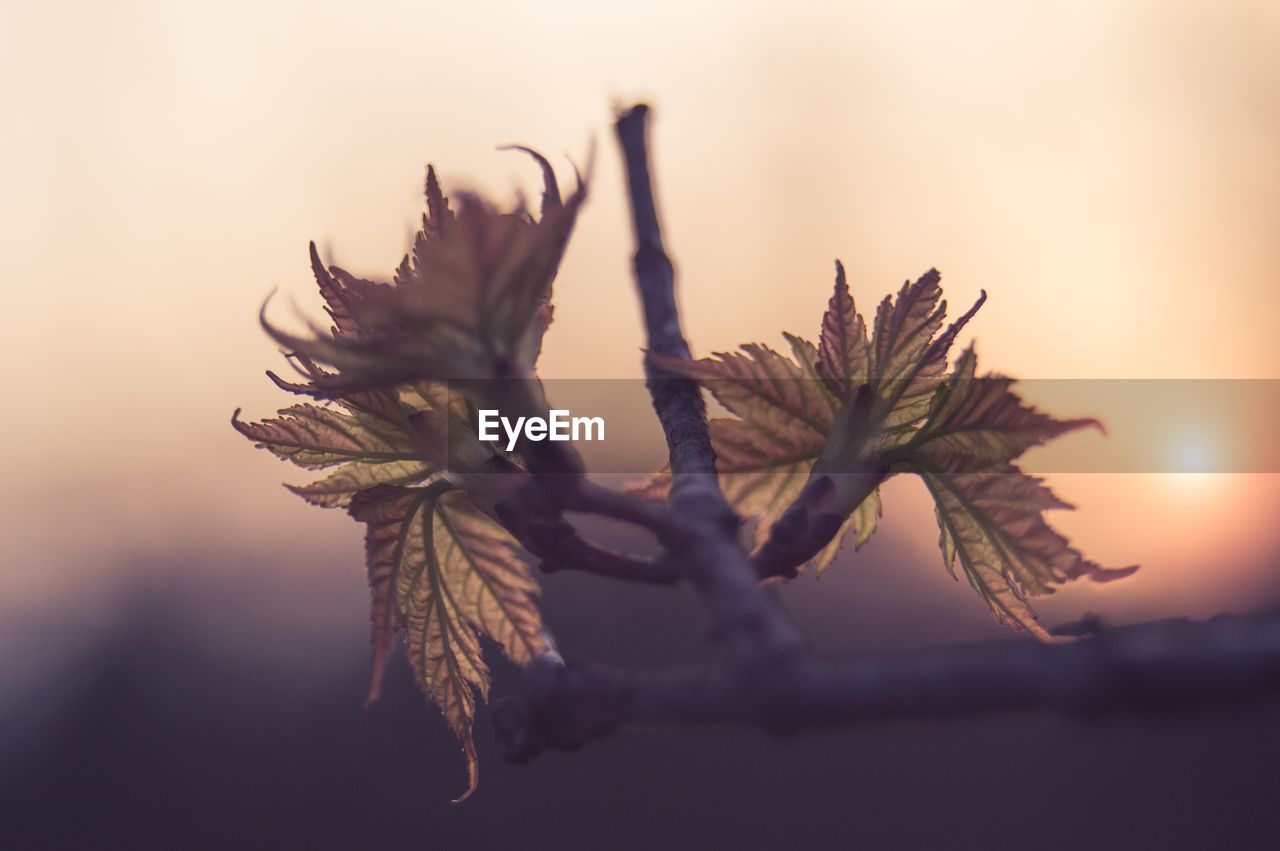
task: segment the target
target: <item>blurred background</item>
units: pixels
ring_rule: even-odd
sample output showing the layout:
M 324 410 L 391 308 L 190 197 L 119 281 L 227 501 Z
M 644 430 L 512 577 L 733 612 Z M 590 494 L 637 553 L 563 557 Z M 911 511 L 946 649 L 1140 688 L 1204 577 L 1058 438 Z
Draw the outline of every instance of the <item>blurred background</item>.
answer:
M 543 375 L 566 379 L 638 378 L 642 335 L 629 275 L 629 228 L 611 107 L 643 97 L 654 105 L 655 173 L 689 337 L 701 355 L 789 331 L 815 337 L 838 256 L 864 313 L 905 279 L 936 265 L 954 305 L 991 294 L 971 328 L 984 366 L 1031 379 L 1280 379 L 1274 274 L 1280 206 L 1280 7 L 1266 0 L 1131 2 L 553 3 L 70 3 L 0 4 L 0 250 L 9 318 L 0 344 L 10 401 L 0 528 L 0 845 L 220 847 L 704 847 L 1082 847 L 1268 847 L 1280 834 L 1280 726 L 1274 708 L 1092 727 L 1045 717 L 884 726 L 777 744 L 747 731 L 638 730 L 521 768 L 501 763 L 480 717 L 481 791 L 461 808 L 447 803 L 464 785 L 459 750 L 397 660 L 383 704 L 362 712 L 367 634 L 360 529 L 341 513 L 311 509 L 278 485 L 306 477 L 249 446 L 226 422 L 236 406 L 258 419 L 287 402 L 261 373 L 283 362 L 257 325 L 257 308 L 274 288 L 276 310 L 319 314 L 307 263 L 307 240 L 354 273 L 389 276 L 419 219 L 425 162 L 435 162 L 447 186 L 537 197 L 537 169 L 495 145 L 530 144 L 567 169 L 598 145 L 593 189 L 557 283 L 556 321 L 544 347 Z M 1069 587 L 1039 606 L 1049 624 L 1096 612 L 1114 623 L 1267 608 L 1280 604 L 1280 476 L 1272 472 L 1056 473 L 1050 483 L 1081 510 L 1054 520 L 1093 559 L 1144 568 L 1121 584 Z M 824 651 L 873 652 L 1004 636 L 971 590 L 945 577 L 925 493 L 911 481 L 887 486 L 882 531 L 823 578 L 794 582 L 783 595 Z M 556 574 L 544 582 L 548 618 L 567 656 L 644 667 L 714 658 L 692 595 Z M 1228 453 L 1255 428 L 1213 416 L 1195 438 Z

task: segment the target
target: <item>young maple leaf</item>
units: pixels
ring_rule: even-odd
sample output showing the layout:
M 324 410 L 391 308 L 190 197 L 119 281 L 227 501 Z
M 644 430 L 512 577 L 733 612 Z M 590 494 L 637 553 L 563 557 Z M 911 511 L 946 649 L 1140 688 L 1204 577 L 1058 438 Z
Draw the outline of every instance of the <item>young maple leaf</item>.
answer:
M 511 535 L 474 507 L 465 495 L 443 480 L 422 488 L 384 486 L 362 492 L 351 502 L 350 515 L 367 525 L 366 546 L 373 603 L 373 672 L 368 699 L 376 699 L 395 633 L 404 628 L 409 660 L 425 693 L 440 709 L 465 750 L 469 785 L 455 803 L 467 798 L 477 787 L 478 767 L 472 732 L 477 696 L 487 700 L 490 677 L 478 639 L 479 632 L 498 642 L 511 660 L 524 666 L 550 650 L 534 598 L 538 590 L 527 565 L 518 557 Z
M 987 600 L 997 621 L 1027 630 L 1047 641 L 1050 637 L 1038 622 L 1026 596 L 1051 593 L 1057 584 L 1083 577 L 1104 583 L 1130 575 L 1136 566 L 1108 570 L 1086 559 L 1044 520 L 1043 511 L 1073 508 L 1053 494 L 1039 479 L 1026 475 L 1012 461 L 1030 448 L 1077 429 L 1102 426 L 1094 419 L 1058 420 L 1027 405 L 1012 391 L 1013 380 L 999 375 L 976 376 L 977 357 L 971 345 L 962 353 L 951 379 L 937 390 L 927 420 L 906 444 L 885 454 L 897 470 L 919 474 L 934 498 L 945 565 L 954 577 L 954 564 L 958 559 L 971 585 Z
M 839 409 L 835 397 L 822 387 L 815 372 L 817 355 L 811 343 L 795 337 L 787 336 L 795 361 L 761 343 L 744 345 L 740 353 L 722 353 L 709 360 L 687 361 L 649 355 L 656 364 L 702 382 L 735 417 L 711 419 L 709 427 L 726 496 L 738 512 L 757 519 L 757 543 L 761 542 L 770 525 L 797 495 L 817 458 L 821 455 Z M 664 496 L 670 477 L 663 472 L 644 491 L 651 496 Z
M 940 277 L 933 269 L 880 303 L 870 337 L 849 291 L 843 268 L 837 261 L 835 287 L 822 321 L 818 346 L 786 334 L 794 360 L 757 343 L 694 362 L 650 354 L 651 362 L 669 372 L 699 381 L 734 417 L 713 419 L 710 430 L 726 495 L 738 513 L 757 520 L 755 562 L 784 574 L 808 562 L 819 574 L 831 564 L 843 540 L 852 533 L 857 548 L 871 536 L 881 512 L 878 485 L 895 473 L 919 474 L 934 498 L 942 534 L 940 543 L 949 572 L 957 561 L 999 621 L 1047 639 L 1026 597 L 1051 592 L 1056 585 L 1083 576 L 1102 582 L 1128 575 L 1135 568 L 1105 569 L 1087 560 L 1045 522 L 1043 511 L 1068 507 L 1037 480 L 1022 473 L 1014 462 L 1024 451 L 1071 431 L 1098 423 L 1087 419 L 1059 420 L 1027 405 L 1012 391 L 1012 380 L 997 375 L 976 377 L 976 357 L 971 347 L 961 354 L 952 375 L 947 375 L 948 355 L 959 333 L 985 301 L 986 293 L 964 314 L 944 329 L 947 304 L 941 300 Z M 670 478 L 664 472 L 641 492 L 662 494 Z
M 426 184 L 428 208 L 412 249 L 401 262 L 390 285 L 360 279 L 333 265 L 325 269 L 312 246 L 312 265 L 334 325 L 328 334 L 317 330 L 311 338 L 289 334 L 263 321 L 264 327 L 281 344 L 310 361 L 335 366 L 339 372 L 309 374 L 313 386 L 330 396 L 393 386 L 420 380 L 485 379 L 532 368 L 551 318 L 550 298 L 554 277 L 587 192 L 587 179 L 580 177 L 572 194 L 562 199 L 554 173 L 543 157 L 522 147 L 543 169 L 545 185 L 540 216 L 535 219 L 521 204 L 504 212 L 476 194 L 461 193 L 456 211 L 441 190 L 433 169 L 429 169 Z
M 232 425 L 261 448 L 306 469 L 330 471 L 315 483 L 287 486 L 313 505 L 344 508 L 366 527 L 367 572 L 371 598 L 372 670 L 367 700 L 377 700 L 395 635 L 404 630 L 407 652 L 418 683 L 464 746 L 470 782 L 460 801 L 475 790 L 478 773 L 471 731 L 477 700 L 487 699 L 490 677 L 479 640 L 482 635 L 498 644 L 510 660 L 522 666 L 552 650 L 535 602 L 537 586 L 511 535 L 495 521 L 495 505 L 523 481 L 520 463 L 476 439 L 471 404 L 446 379 L 489 377 L 511 366 L 530 375 L 551 316 L 550 286 L 586 188 L 583 179 L 569 200 L 562 200 L 553 173 L 543 157 L 529 151 L 543 168 L 546 183 L 541 217 L 536 221 L 521 209 L 504 213 L 477 197 L 467 195 L 455 212 L 429 167 L 426 183 L 427 212 L 412 247 L 389 284 L 370 281 L 321 262 L 313 242 L 310 263 L 333 327 L 308 339 L 272 332 L 293 350 L 288 356 L 303 378 L 292 382 L 267 373 L 283 390 L 337 403 L 294 405 L 261 422 L 243 422 L 233 414 Z
M 834 450 L 863 450 L 851 440 L 832 441 L 833 433 L 848 434 L 857 391 L 870 383 L 885 390 L 877 403 L 884 430 L 899 430 L 924 416 L 919 387 L 934 387 L 939 370 L 937 353 L 929 349 L 945 314 L 945 303 L 939 306 L 938 274 L 932 271 L 903 287 L 896 300 L 887 297 L 878 310 L 874 339 L 867 340 L 866 324 L 855 308 L 842 265 L 837 261 L 834 292 L 824 316 L 818 346 L 794 335 L 784 334 L 795 360 L 760 344 L 745 344 L 738 353 L 716 353 L 710 358 L 692 361 L 649 355 L 653 362 L 666 370 L 700 381 L 736 418 L 711 420 L 710 430 L 726 495 L 739 514 L 756 519 L 756 545 L 763 545 L 774 523 L 801 497 L 818 462 Z M 881 510 L 878 490 L 862 493 L 863 477 L 853 474 L 856 458 L 828 458 L 825 486 L 815 493 L 823 504 L 820 512 L 843 530 L 811 555 L 813 567 L 821 574 L 832 562 L 847 531 L 853 533 L 858 548 L 874 533 Z M 664 473 L 644 490 L 658 496 L 668 483 Z M 967 315 L 948 334 L 958 332 Z
M 311 484 L 286 487 L 314 504 L 329 507 L 345 506 L 358 491 L 384 484 L 409 484 L 430 477 L 437 470 L 421 458 L 409 434 L 392 423 L 361 411 L 344 412 L 308 404 L 282 409 L 279 417 L 255 423 L 240 422 L 238 409 L 232 420 L 233 426 L 258 446 L 305 469 L 314 470 L 337 467 L 327 476 Z

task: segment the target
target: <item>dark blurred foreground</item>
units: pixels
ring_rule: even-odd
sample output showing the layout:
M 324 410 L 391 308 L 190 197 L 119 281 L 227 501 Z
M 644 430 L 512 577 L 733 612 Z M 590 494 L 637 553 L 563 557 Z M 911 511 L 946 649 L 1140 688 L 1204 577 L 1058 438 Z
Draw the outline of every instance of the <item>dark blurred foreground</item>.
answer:
M 482 785 L 474 798 L 455 808 L 448 801 L 464 788 L 463 761 L 455 743 L 412 684 L 402 660 L 396 660 L 381 704 L 363 711 L 366 637 L 353 582 L 351 617 L 339 628 L 305 630 L 270 623 L 270 615 L 236 608 L 236 594 L 211 588 L 138 592 L 113 626 L 0 693 L 0 848 L 728 848 L 1280 848 L 1280 707 L 1261 705 L 1210 714 L 1091 725 L 1044 715 L 885 725 L 778 742 L 747 730 L 631 730 L 572 754 L 550 754 L 526 766 L 508 766 L 495 754 L 486 714 L 477 723 Z M 549 618 L 576 643 L 593 643 L 608 660 L 653 665 L 684 654 L 685 641 L 698 641 L 702 615 L 680 591 L 607 587 L 575 576 L 549 592 Z M 624 615 L 635 624 L 603 633 L 591 623 Z M 23 633 L 33 657 L 56 631 Z M 494 694 L 510 693 L 514 680 L 500 668 Z

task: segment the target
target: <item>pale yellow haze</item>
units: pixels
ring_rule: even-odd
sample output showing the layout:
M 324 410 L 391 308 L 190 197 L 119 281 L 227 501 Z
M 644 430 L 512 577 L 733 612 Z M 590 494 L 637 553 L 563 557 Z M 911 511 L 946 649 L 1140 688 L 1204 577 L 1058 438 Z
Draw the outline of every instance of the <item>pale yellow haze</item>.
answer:
M 4 279 L 5 466 L 0 547 L 0 601 L 21 608 L 89 592 L 134 561 L 185 564 L 193 553 L 294 553 L 300 545 L 360 549 L 356 526 L 303 504 L 278 486 L 307 476 L 253 450 L 226 425 L 235 406 L 260 418 L 287 401 L 261 374 L 282 362 L 257 325 L 257 308 L 274 288 L 273 316 L 292 322 L 291 305 L 318 316 L 305 253 L 312 238 L 326 257 L 365 275 L 387 275 L 401 257 L 418 215 L 425 162 L 435 162 L 449 185 L 537 197 L 537 170 L 523 157 L 494 148 L 513 141 L 542 149 L 564 172 L 598 146 L 592 195 L 563 266 L 542 371 L 554 377 L 638 376 L 641 335 L 629 277 L 629 226 L 610 124 L 612 104 L 642 97 L 655 106 L 656 173 L 689 336 L 700 354 L 791 331 L 814 337 L 839 256 L 863 311 L 904 279 L 937 265 L 953 304 L 968 304 L 984 288 L 991 300 L 971 326 L 984 366 L 1027 377 L 1280 378 L 1275 272 L 1280 256 L 1280 3 L 1252 2 L 529 3 L 6 2 L 0 14 L 0 249 Z M 1054 484 L 1082 510 L 1058 521 L 1093 556 L 1107 564 L 1145 563 L 1132 581 L 1076 593 L 1081 606 L 1173 614 L 1243 606 L 1276 585 L 1278 476 L 1055 476 Z M 888 534 L 911 557 L 937 559 L 932 516 L 906 482 L 887 493 Z

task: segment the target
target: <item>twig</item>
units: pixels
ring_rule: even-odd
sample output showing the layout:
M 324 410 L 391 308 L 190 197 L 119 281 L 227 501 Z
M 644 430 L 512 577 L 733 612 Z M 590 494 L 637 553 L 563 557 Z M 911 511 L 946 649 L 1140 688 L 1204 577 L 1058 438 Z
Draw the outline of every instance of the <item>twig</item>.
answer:
M 664 534 L 671 528 L 665 509 L 654 503 L 629 494 L 608 489 L 585 480 L 571 497 L 569 509 L 604 516 L 638 525 L 656 534 Z
M 804 659 L 787 668 L 784 675 L 754 684 L 755 693 L 745 696 L 743 680 L 718 673 L 643 677 L 598 669 L 541 667 L 534 672 L 535 685 L 523 697 L 495 706 L 495 725 L 508 759 L 524 762 L 546 749 L 569 749 L 628 724 L 640 722 L 688 725 L 742 723 L 782 733 L 855 723 L 918 718 L 963 718 L 987 713 L 1048 709 L 1079 717 L 1176 713 L 1280 695 L 1280 615 L 1223 615 L 1208 621 L 1171 620 L 1106 630 L 1096 636 L 1060 645 L 1014 640 L 846 660 Z
M 773 597 L 757 587 L 754 571 L 738 539 L 739 521 L 720 489 L 703 400 L 697 383 L 668 374 L 646 362 L 647 385 L 668 444 L 672 482 L 668 503 L 672 526 L 663 539 L 679 569 L 692 581 L 712 616 L 717 634 L 724 640 L 732 661 L 745 669 L 792 655 L 806 647 L 806 640 Z M 674 271 L 663 244 L 648 165 L 647 138 L 647 106 L 640 104 L 619 115 L 615 127 L 625 163 L 636 246 L 633 270 L 643 309 L 650 351 L 677 358 L 690 358 L 690 351 L 682 333 L 674 290 Z
M 575 533 L 559 542 L 553 551 L 542 559 L 539 567 L 545 574 L 569 569 L 611 578 L 649 584 L 674 585 L 683 578 L 679 570 L 666 559 L 648 560 L 612 550 L 590 543 Z
M 529 551 L 542 559 L 540 569 L 549 573 L 569 568 L 617 579 L 652 584 L 676 584 L 683 576 L 668 560 L 645 560 L 588 543 L 564 516 L 565 509 L 598 514 L 638 525 L 660 535 L 669 528 L 664 508 L 645 500 L 597 486 L 586 479 L 580 456 L 572 447 L 561 443 L 532 441 L 522 437 L 517 447 L 528 466 L 527 474 L 513 467 L 510 472 L 527 476 L 527 484 L 495 507 L 501 524 Z M 546 416 L 549 407 L 534 376 L 514 373 L 510 376 L 477 384 L 482 392 L 519 416 Z
M 548 514 L 560 512 L 585 479 L 584 467 L 580 456 L 570 443 L 555 441 L 535 441 L 522 434 L 517 441 L 516 449 L 525 461 L 545 502 L 542 507 Z M 471 384 L 474 392 L 492 401 L 493 406 L 513 416 L 531 418 L 545 418 L 548 414 L 548 406 L 540 385 L 535 376 L 525 368 L 505 363 L 501 368 L 502 374 L 499 378 Z

